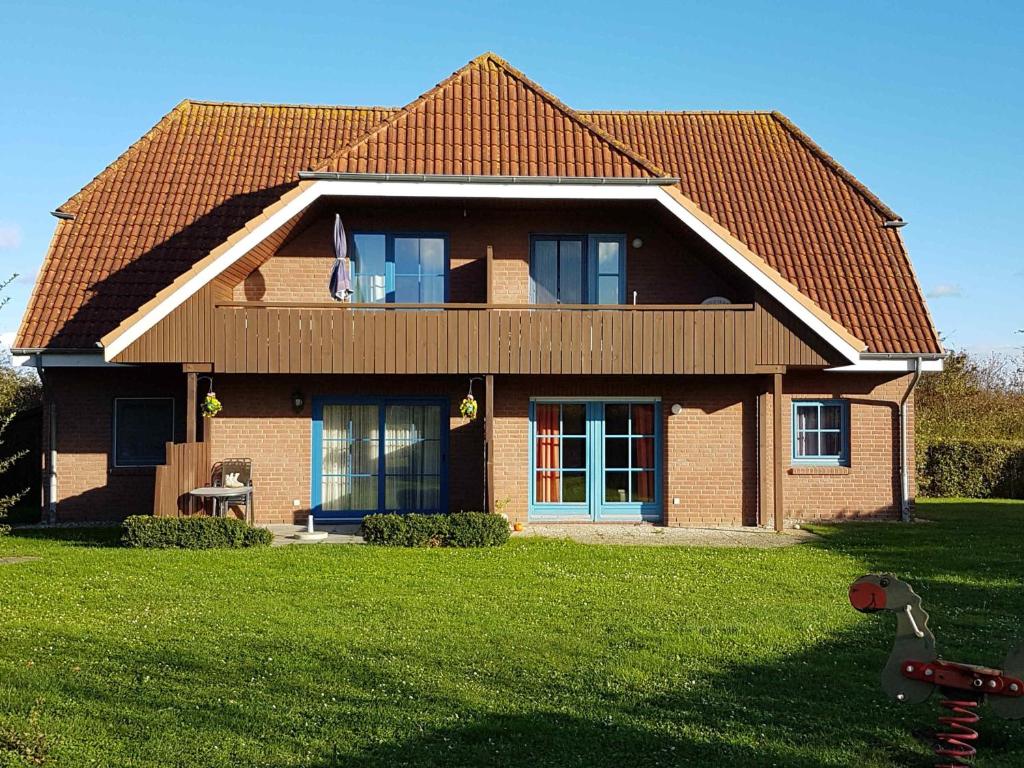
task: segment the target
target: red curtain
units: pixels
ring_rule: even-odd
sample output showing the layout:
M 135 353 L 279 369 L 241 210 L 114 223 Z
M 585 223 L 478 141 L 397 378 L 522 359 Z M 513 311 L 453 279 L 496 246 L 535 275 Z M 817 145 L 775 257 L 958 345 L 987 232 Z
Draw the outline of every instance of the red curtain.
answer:
M 637 467 L 645 468 L 653 470 L 655 465 L 654 458 L 654 406 L 634 404 L 631 408 L 632 414 L 632 434 L 637 435 L 648 435 L 652 437 L 634 438 L 636 449 Z M 637 485 L 638 496 L 643 499 L 653 499 L 654 472 L 638 472 Z
M 535 466 L 539 468 L 560 467 L 559 449 L 560 405 L 540 404 L 536 406 L 536 428 L 537 440 Z M 540 469 L 537 473 L 535 496 L 537 502 L 560 503 L 560 472 L 556 469 Z

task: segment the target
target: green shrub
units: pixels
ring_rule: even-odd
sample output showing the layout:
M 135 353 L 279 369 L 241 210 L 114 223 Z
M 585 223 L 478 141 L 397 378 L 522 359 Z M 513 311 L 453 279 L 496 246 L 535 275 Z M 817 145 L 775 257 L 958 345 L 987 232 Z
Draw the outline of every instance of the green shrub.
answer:
M 10 534 L 12 529 L 10 525 L 4 524 L 0 524 L 0 536 L 5 536 Z
M 455 547 L 484 547 L 504 544 L 509 538 L 508 522 L 500 516 L 481 512 L 461 512 L 453 514 L 377 514 L 364 517 L 362 530 L 364 540 L 368 543 L 387 546 L 416 547 L 450 546 Z
M 202 549 L 219 548 L 236 548 L 269 545 L 274 537 L 269 530 L 251 527 L 239 519 L 200 516 L 177 518 L 163 518 L 147 516 L 131 516 L 124 521 L 122 532 L 122 544 L 129 547 Z
M 999 498 L 1024 498 L 1024 443 L 998 440 L 948 440 L 920 446 L 918 458 L 918 483 L 923 495 L 936 497 Z
M 408 527 L 406 517 L 395 514 L 374 514 L 365 516 L 362 523 L 362 533 L 364 540 L 368 543 L 387 546 L 406 546 Z
M 406 529 L 405 546 L 412 547 L 432 547 L 443 546 L 447 543 L 448 529 L 448 516 L 436 514 L 411 514 L 406 516 Z
M 255 526 L 249 526 L 245 531 L 243 541 L 243 547 L 268 546 L 273 542 L 274 535 L 269 529 Z
M 508 521 L 504 518 L 498 515 L 481 512 L 461 512 L 450 515 L 448 519 L 448 534 L 447 545 L 455 547 L 477 547 L 500 546 L 507 542 L 510 536 Z

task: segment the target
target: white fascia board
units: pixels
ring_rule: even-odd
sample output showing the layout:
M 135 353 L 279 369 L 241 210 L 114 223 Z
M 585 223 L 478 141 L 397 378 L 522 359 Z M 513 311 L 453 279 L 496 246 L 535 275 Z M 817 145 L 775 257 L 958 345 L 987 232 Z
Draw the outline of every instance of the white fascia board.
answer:
M 157 306 L 141 318 L 104 349 L 104 358 L 110 361 L 218 275 L 281 227 L 293 216 L 301 212 L 320 196 L 315 183 L 254 229 L 186 282 Z
M 57 368 L 98 367 L 132 367 L 124 364 L 112 363 L 106 360 L 102 351 L 98 350 L 94 353 L 39 353 L 28 357 L 25 367 Z
M 907 373 L 917 371 L 918 358 L 911 356 L 906 357 L 878 359 L 879 358 L 863 358 L 854 364 L 829 368 L 826 372 L 853 373 Z M 920 359 L 920 371 L 925 372 L 939 372 L 943 370 L 944 359 Z
M 860 362 L 859 351 L 783 289 L 720 236 L 660 187 L 648 185 L 561 184 L 487 184 L 448 182 L 349 180 L 319 180 L 255 228 L 189 280 L 112 342 L 104 351 L 105 358 L 110 361 L 206 284 L 270 235 L 291 218 L 323 196 L 349 197 L 364 196 L 415 198 L 576 200 L 656 200 L 828 343 L 853 364 Z

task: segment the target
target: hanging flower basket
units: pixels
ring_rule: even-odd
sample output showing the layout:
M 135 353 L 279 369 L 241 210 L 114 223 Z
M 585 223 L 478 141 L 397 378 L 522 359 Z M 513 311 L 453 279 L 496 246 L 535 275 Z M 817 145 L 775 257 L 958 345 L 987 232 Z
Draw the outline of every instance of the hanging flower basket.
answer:
M 470 420 L 475 420 L 478 414 L 478 404 L 473 395 L 469 393 L 461 402 L 459 409 L 461 416 Z
M 213 418 L 221 411 L 223 407 L 213 391 L 210 391 L 205 397 L 201 405 L 201 412 L 203 417 L 208 418 Z

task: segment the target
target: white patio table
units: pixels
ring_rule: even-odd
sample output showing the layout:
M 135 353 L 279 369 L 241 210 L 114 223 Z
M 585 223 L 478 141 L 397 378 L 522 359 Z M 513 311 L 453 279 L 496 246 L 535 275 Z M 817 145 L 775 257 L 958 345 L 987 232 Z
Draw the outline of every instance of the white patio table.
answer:
M 189 492 L 191 496 L 197 497 L 203 499 L 212 498 L 214 502 L 214 516 L 223 517 L 227 515 L 227 506 L 226 501 L 231 498 L 247 495 L 252 490 L 248 487 L 205 486 L 193 489 Z M 248 515 L 248 504 L 247 506 L 247 517 Z

